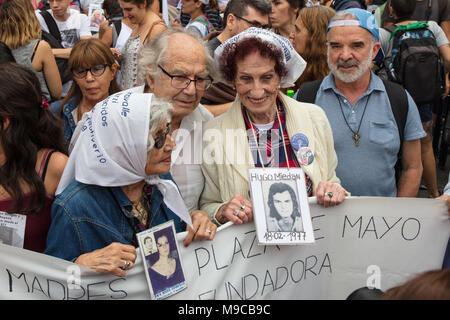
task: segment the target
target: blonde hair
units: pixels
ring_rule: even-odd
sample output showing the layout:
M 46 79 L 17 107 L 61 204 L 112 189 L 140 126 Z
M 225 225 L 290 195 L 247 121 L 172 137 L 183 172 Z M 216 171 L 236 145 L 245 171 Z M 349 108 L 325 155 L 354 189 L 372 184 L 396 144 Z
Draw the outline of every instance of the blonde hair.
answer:
M 41 39 L 41 26 L 36 16 L 30 0 L 6 0 L 3 5 L 0 11 L 0 40 L 4 42 L 11 50 L 24 46 L 31 42 L 32 39 Z

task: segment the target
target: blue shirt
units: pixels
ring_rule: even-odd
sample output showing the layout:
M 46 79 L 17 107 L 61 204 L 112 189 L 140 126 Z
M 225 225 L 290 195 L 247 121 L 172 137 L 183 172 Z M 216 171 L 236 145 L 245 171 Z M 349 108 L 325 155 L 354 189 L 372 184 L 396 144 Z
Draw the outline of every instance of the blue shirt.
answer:
M 336 174 L 341 181 L 343 187 L 356 196 L 374 196 L 395 197 L 397 193 L 395 177 L 395 165 L 397 161 L 400 144 L 400 139 L 397 126 L 383 82 L 379 77 L 371 73 L 371 78 L 368 89 L 357 101 L 354 106 L 335 87 L 334 78 L 332 74 L 325 77 L 318 91 L 315 102 L 325 111 L 333 131 L 334 145 L 338 158 L 338 165 L 336 169 Z M 404 133 L 404 141 L 419 139 L 427 135 L 423 129 L 417 108 L 411 96 L 407 93 L 409 105 L 408 113 Z M 360 135 L 358 148 L 353 138 L 353 134 L 345 122 L 343 115 L 347 119 L 348 125 Z M 362 117 L 361 128 L 357 130 Z
M 75 97 L 67 102 L 64 106 L 62 110 L 62 116 L 64 131 L 64 136 L 67 142 L 67 145 L 69 145 L 74 131 L 75 131 L 76 125 L 75 121 L 73 117 L 72 112 L 77 106 Z M 61 101 L 57 101 L 52 103 L 50 107 L 52 113 L 59 117 L 59 112 Z
M 70 261 L 73 261 L 82 254 L 106 247 L 113 242 L 117 242 L 137 246 L 135 239 L 135 229 L 132 225 L 133 218 L 129 213 L 132 207 L 132 203 L 125 194 L 120 187 L 105 187 L 84 184 L 73 180 L 62 193 L 57 196 L 52 206 L 51 216 L 52 220 L 47 239 L 47 247 L 44 253 L 50 255 Z M 155 186 L 152 190 L 150 201 L 151 211 L 149 213 L 150 227 L 157 225 L 170 220 L 174 220 L 176 232 L 186 231 L 186 224 L 164 204 L 162 194 Z M 172 179 L 169 173 L 160 177 L 166 179 Z

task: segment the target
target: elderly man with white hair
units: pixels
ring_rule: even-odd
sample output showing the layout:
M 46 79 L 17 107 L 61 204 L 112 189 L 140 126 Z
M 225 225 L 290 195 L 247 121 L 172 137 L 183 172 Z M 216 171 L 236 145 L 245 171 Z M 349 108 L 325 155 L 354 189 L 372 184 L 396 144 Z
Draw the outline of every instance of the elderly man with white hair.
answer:
M 171 126 L 172 135 L 177 145 L 172 154 L 172 164 L 170 172 L 179 189 L 193 220 L 194 230 L 190 230 L 185 242 L 186 247 L 193 240 L 208 239 L 213 240 L 217 227 L 210 220 L 205 212 L 199 210 L 199 199 L 204 187 L 204 178 L 200 166 L 202 159 L 202 131 L 203 123 L 213 118 L 212 114 L 199 103 L 204 91 L 211 85 L 215 72 L 214 61 L 204 41 L 195 33 L 174 27 L 164 31 L 142 49 L 138 58 L 138 72 L 141 79 L 145 80 L 145 86 L 132 89 L 142 92 L 152 92 L 156 97 L 168 100 L 173 104 Z

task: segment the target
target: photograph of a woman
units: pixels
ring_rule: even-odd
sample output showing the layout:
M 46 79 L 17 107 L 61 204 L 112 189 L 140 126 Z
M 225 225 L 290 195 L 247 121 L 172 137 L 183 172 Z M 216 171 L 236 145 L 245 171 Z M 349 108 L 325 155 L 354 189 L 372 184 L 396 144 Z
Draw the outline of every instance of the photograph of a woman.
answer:
M 276 232 L 290 232 L 294 231 L 299 232 L 303 232 L 303 225 L 299 205 L 297 199 L 297 194 L 294 190 L 293 187 L 286 183 L 282 182 L 278 182 L 276 183 L 271 183 L 268 192 L 267 199 L 267 204 L 269 209 L 267 213 L 267 231 Z M 295 189 L 295 183 L 293 185 Z
M 185 279 L 176 247 L 175 239 L 171 226 L 154 232 L 154 238 L 156 241 L 157 252 L 154 253 L 146 257 L 148 268 L 148 273 L 155 298 L 158 298 L 158 294 L 169 288 L 171 288 L 185 281 Z

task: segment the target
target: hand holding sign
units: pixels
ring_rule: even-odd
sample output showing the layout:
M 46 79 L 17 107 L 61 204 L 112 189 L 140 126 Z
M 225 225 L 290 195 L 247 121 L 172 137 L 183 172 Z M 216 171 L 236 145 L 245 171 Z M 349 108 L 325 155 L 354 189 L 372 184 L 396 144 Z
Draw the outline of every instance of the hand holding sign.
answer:
M 329 182 L 320 181 L 316 189 L 315 194 L 318 204 L 323 206 L 327 208 L 328 207 L 336 206 L 344 201 L 346 194 L 345 189 L 341 186 L 337 184 Z
M 126 245 L 116 242 L 101 249 L 90 252 L 79 256 L 74 262 L 78 264 L 99 272 L 108 273 L 121 277 L 125 277 L 126 273 L 126 270 L 133 268 L 136 257 L 136 252 L 134 247 L 130 245 Z
M 230 221 L 236 224 L 243 224 L 248 222 L 253 221 L 253 212 L 252 203 L 241 195 L 236 194 L 231 200 L 220 207 L 216 215 L 216 219 L 221 223 L 226 223 L 224 222 Z

